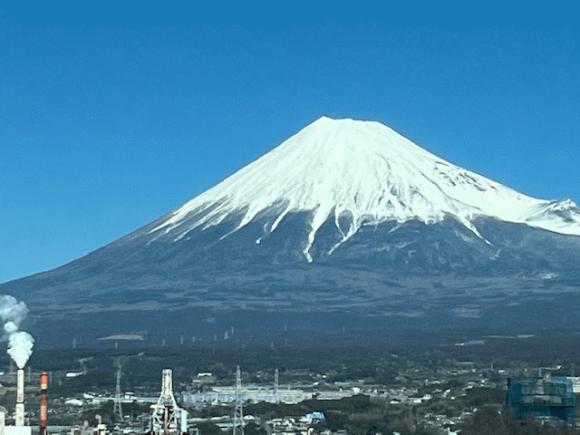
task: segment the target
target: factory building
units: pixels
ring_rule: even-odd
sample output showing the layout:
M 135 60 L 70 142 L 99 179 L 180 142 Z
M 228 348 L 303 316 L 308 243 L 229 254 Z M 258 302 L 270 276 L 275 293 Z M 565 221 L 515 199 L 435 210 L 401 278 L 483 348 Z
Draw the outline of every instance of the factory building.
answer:
M 260 402 L 295 404 L 313 398 L 313 393 L 309 393 L 299 389 L 278 389 L 277 391 L 270 389 L 245 387 L 242 392 L 244 400 L 255 403 Z M 188 407 L 194 407 L 204 404 L 230 404 L 235 402 L 236 398 L 236 387 L 214 387 L 211 391 L 200 393 L 183 393 L 182 398 L 184 404 Z
M 168 369 L 164 369 L 162 373 L 162 388 L 160 396 L 156 404 L 151 406 L 152 410 L 148 433 L 152 435 L 177 435 L 187 433 L 187 420 L 188 414 L 186 410 L 179 408 L 173 394 L 172 381 L 172 370 Z
M 162 373 L 162 383 L 161 393 L 155 404 L 151 405 L 152 411 L 149 424 L 149 435 L 178 435 L 188 433 L 188 412 L 179 407 L 174 397 L 172 383 L 172 371 L 166 368 Z M 14 426 L 6 426 L 7 413 L 6 409 L 0 407 L 0 435 L 32 435 L 33 429 L 25 424 L 24 370 L 18 369 L 16 380 L 16 402 L 14 414 Z M 48 387 L 49 381 L 47 372 L 41 372 L 40 377 L 38 423 L 38 430 L 33 431 L 40 435 L 48 435 Z M 108 429 L 98 417 L 98 423 L 94 428 L 85 421 L 84 425 L 71 428 L 70 435 L 105 435 Z

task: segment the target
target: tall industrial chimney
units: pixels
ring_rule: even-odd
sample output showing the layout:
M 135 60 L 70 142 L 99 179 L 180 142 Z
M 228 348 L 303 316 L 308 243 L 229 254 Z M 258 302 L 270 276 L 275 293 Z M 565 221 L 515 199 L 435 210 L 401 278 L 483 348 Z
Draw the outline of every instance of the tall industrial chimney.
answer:
M 5 423 L 6 409 L 2 407 L 0 407 L 0 435 L 5 435 Z
M 39 429 L 40 435 L 47 435 L 48 406 L 48 384 L 49 380 L 47 372 L 42 372 L 40 376 L 40 396 L 39 401 L 40 405 L 39 414 Z
M 24 426 L 24 370 L 19 368 L 17 372 L 17 388 L 16 397 L 15 420 L 15 426 Z

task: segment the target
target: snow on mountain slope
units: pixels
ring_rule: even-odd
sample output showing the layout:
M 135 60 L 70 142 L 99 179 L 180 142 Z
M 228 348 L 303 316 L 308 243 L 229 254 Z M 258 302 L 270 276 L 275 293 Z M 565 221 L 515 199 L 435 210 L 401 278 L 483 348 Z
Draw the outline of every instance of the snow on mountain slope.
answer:
M 522 194 L 491 180 L 454 165 L 428 152 L 381 123 L 346 119 L 335 120 L 324 117 L 309 125 L 276 148 L 174 211 L 150 232 L 155 238 L 166 233 L 178 240 L 197 227 L 202 229 L 218 224 L 233 213 L 243 215 L 235 231 L 249 223 L 261 212 L 272 211 L 272 220 L 266 231 L 274 232 L 289 212 L 308 211 L 311 215 L 310 228 L 303 252 L 308 261 L 312 261 L 310 251 L 318 230 L 329 218 L 333 219 L 342 236 L 332 250 L 355 234 L 362 225 L 373 225 L 392 220 L 400 222 L 418 220 L 428 224 L 439 222 L 448 217 L 455 218 L 479 236 L 474 220 L 481 215 L 508 222 L 521 223 L 567 235 L 580 235 L 580 209 L 571 201 L 554 202 L 536 199 Z

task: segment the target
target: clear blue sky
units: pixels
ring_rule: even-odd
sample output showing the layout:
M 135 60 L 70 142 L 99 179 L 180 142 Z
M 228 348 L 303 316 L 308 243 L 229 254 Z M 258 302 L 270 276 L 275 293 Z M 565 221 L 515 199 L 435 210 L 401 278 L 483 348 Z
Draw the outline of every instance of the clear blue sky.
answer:
M 480 7 L 467 10 L 458 2 L 406 2 L 405 8 L 388 2 L 299 2 L 212 2 L 212 8 L 197 6 L 202 2 L 88 1 L 26 1 L 0 4 L 0 282 L 56 266 L 90 251 L 154 219 L 227 176 L 321 115 L 380 120 L 445 158 L 535 196 L 580 201 L 580 33 L 574 19 L 579 13 L 558 2 L 545 2 L 549 9 L 532 9 L 527 2 L 512 2 L 510 7 L 483 1 Z

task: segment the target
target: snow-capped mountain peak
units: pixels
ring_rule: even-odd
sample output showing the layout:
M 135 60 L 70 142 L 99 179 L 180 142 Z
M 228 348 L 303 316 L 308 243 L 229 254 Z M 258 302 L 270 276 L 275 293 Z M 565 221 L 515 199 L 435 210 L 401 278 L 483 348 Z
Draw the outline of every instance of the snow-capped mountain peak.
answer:
M 258 214 L 268 211 L 272 221 L 265 231 L 274 232 L 290 212 L 308 212 L 311 217 L 303 252 L 308 261 L 312 261 L 310 250 L 320 227 L 331 218 L 342 236 L 329 253 L 354 235 L 364 225 L 375 225 L 388 221 L 418 220 L 428 224 L 439 222 L 448 217 L 455 218 L 479 236 L 474 219 L 483 216 L 508 222 L 521 223 L 567 235 L 580 235 L 580 210 L 572 201 L 552 202 L 529 197 L 484 177 L 454 165 L 420 147 L 383 124 L 376 122 L 321 117 L 268 153 L 174 211 L 149 233 L 155 236 L 169 234 L 178 241 L 195 228 L 205 228 L 218 224 L 233 213 L 242 216 L 235 231 L 251 222 Z

